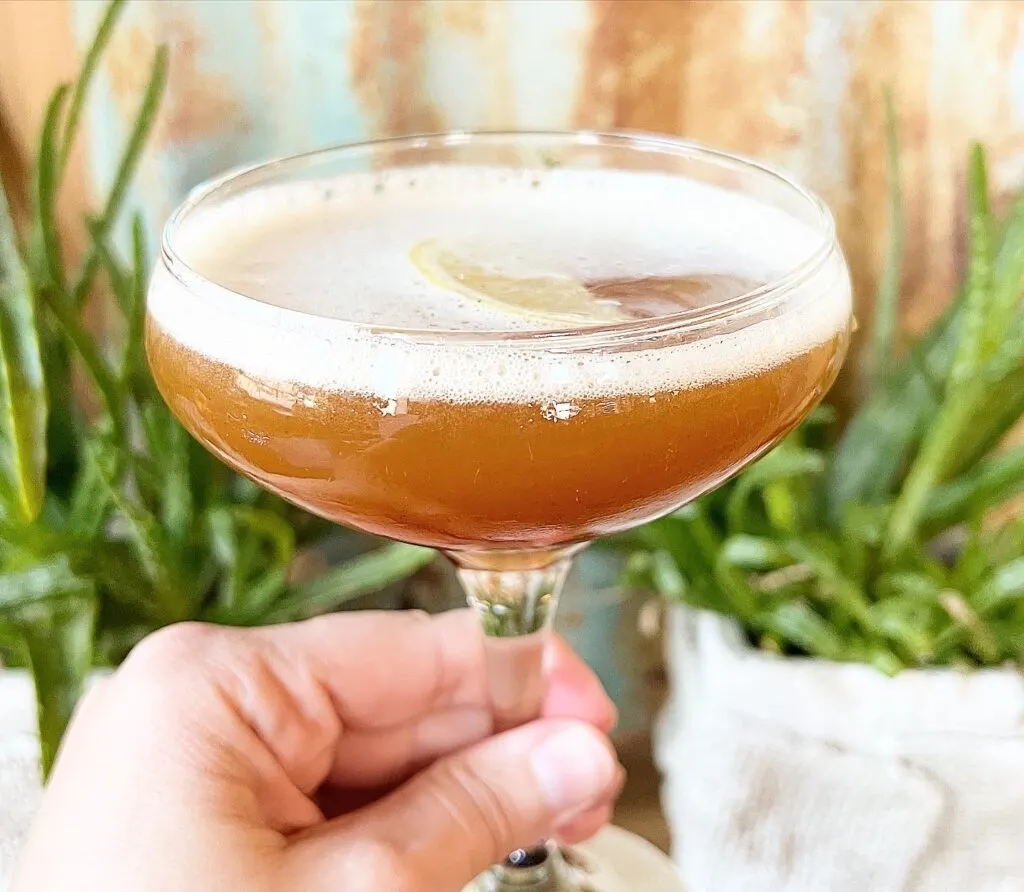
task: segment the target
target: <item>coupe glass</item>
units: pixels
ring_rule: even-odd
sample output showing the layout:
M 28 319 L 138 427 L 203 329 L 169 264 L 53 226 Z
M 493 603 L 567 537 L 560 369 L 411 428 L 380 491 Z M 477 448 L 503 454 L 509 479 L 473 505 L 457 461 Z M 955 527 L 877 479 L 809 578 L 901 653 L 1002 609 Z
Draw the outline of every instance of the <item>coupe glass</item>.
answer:
M 453 561 L 487 642 L 489 687 L 499 726 L 510 727 L 536 717 L 544 695 L 542 655 L 572 558 L 590 542 L 662 516 L 719 485 L 773 446 L 803 419 L 834 381 L 847 346 L 851 318 L 849 276 L 823 202 L 775 171 L 746 160 L 665 137 L 579 133 L 453 133 L 340 146 L 235 172 L 196 189 L 169 221 L 149 295 L 146 347 L 156 382 L 170 407 L 191 433 L 235 470 L 324 518 L 378 535 L 440 549 Z M 732 208 L 733 218 L 707 222 L 734 232 L 736 271 L 755 247 L 778 267 L 771 276 L 733 287 L 731 292 L 653 317 L 540 331 L 433 330 L 391 327 L 283 308 L 226 286 L 191 263 L 189 249 L 222 225 L 220 210 L 277 186 L 419 172 L 452 165 L 543 178 L 553 170 L 588 172 L 599 190 L 602 175 L 614 172 L 687 180 L 687 188 L 709 188 Z M 635 879 L 544 843 L 518 851 L 476 881 L 477 890 L 612 890 L 638 888 Z M 705 204 L 680 202 L 632 225 L 639 234 L 671 212 L 700 231 Z M 663 281 L 634 276 L 603 284 L 620 296 L 663 287 Z

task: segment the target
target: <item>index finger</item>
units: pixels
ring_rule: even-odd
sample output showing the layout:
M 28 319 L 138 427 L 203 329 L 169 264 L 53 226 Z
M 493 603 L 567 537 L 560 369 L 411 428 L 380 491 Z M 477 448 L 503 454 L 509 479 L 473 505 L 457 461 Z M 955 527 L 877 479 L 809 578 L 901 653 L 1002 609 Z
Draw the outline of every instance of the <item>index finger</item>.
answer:
M 339 740 L 328 779 L 333 787 L 347 791 L 395 785 L 436 759 L 477 742 L 495 731 L 498 720 L 494 706 L 485 695 L 476 703 L 442 707 L 387 728 L 349 728 Z M 552 636 L 545 656 L 546 692 L 542 704 L 533 706 L 534 714 L 524 715 L 524 721 L 534 718 L 538 711 L 544 718 L 570 718 L 586 722 L 605 732 L 610 730 L 615 720 L 615 709 L 596 676 L 560 637 Z M 471 628 L 469 633 L 480 636 L 479 630 Z M 350 798 L 335 800 L 348 803 Z
M 417 611 L 357 611 L 323 616 L 297 623 L 263 628 L 255 632 L 285 663 L 297 664 L 328 693 L 345 730 L 384 728 L 407 722 L 415 716 L 453 706 L 485 704 L 486 692 L 482 670 L 482 648 L 474 618 L 466 611 L 459 610 L 433 617 Z
M 312 677 L 329 695 L 346 732 L 378 730 L 410 723 L 421 717 L 457 707 L 482 707 L 499 716 L 519 696 L 524 721 L 539 713 L 580 718 L 605 729 L 613 723 L 614 709 L 591 670 L 557 636 L 547 649 L 545 667 L 550 683 L 546 699 L 542 688 L 536 691 L 521 675 L 529 671 L 530 647 L 521 648 L 522 660 L 516 659 L 514 642 L 508 672 L 496 671 L 492 650 L 489 658 L 476 616 L 466 609 L 430 616 L 414 611 L 371 611 L 329 615 L 299 623 L 261 629 L 256 632 L 284 662 Z

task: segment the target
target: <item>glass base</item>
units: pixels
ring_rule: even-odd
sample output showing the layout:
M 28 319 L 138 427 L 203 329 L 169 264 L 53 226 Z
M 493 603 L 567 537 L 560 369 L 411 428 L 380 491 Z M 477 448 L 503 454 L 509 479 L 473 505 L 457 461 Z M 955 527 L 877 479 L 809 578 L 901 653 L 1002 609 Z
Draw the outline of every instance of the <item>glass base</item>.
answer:
M 463 892 L 683 892 L 682 884 L 670 859 L 654 846 L 640 837 L 616 827 L 609 827 L 582 845 L 552 851 L 544 865 L 526 867 L 520 870 L 503 869 L 501 878 L 491 871 L 466 886 Z

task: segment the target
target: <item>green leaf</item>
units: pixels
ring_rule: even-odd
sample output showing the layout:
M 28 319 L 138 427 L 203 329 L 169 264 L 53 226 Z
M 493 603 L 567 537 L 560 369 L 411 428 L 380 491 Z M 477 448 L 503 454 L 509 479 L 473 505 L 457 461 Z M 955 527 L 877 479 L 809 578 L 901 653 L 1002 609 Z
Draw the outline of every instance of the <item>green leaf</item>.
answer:
M 120 388 L 108 364 L 102 355 L 96 343 L 85 328 L 74 309 L 56 293 L 47 289 L 42 292 L 48 307 L 60 324 L 61 328 L 94 386 L 101 401 L 108 420 L 120 436 L 124 437 L 124 423 Z
M 62 737 L 85 686 L 92 663 L 93 637 L 96 615 L 96 599 L 90 594 L 77 594 L 23 608 L 17 622 L 26 645 L 36 691 L 38 720 L 44 778 L 48 776 L 53 766 Z
M 127 305 L 127 324 L 126 343 L 121 374 L 123 380 L 127 380 L 130 376 L 142 374 L 149 383 L 148 371 L 145 367 L 144 348 L 144 333 L 148 271 L 146 260 L 145 226 L 141 216 L 137 212 L 132 219 L 132 240 L 133 266 Z
M 952 392 L 972 379 L 979 367 L 990 354 L 995 345 L 990 326 L 989 310 L 991 305 L 993 273 L 992 244 L 992 220 L 989 208 L 988 181 L 984 149 L 976 143 L 972 148 L 969 166 L 968 186 L 969 230 L 969 259 L 963 317 L 956 351 L 947 386 Z
M 710 568 L 721 545 L 722 536 L 712 523 L 702 505 L 694 503 L 676 512 L 665 526 L 670 538 L 674 535 L 680 536 L 673 554 L 678 561 L 692 552 Z
M 884 99 L 886 150 L 886 163 L 889 195 L 887 252 L 880 279 L 876 298 L 873 340 L 865 365 L 868 389 L 878 380 L 885 376 L 894 354 L 895 336 L 899 302 L 904 244 L 903 200 L 900 174 L 897 124 L 891 91 L 886 89 Z
M 1024 554 L 1024 513 L 1002 527 L 995 530 L 986 540 L 985 549 L 992 562 L 997 565 L 1005 562 L 1020 554 Z
M 91 664 L 91 645 L 96 603 L 93 582 L 74 572 L 68 554 L 58 554 L 19 571 L 0 574 L 0 614 L 6 629 L 15 629 L 27 652 L 37 694 L 39 731 L 42 749 L 44 773 L 49 773 L 58 746 Z
M 888 526 L 882 555 L 890 561 L 913 544 L 914 537 L 918 535 L 922 513 L 935 488 L 947 479 L 956 456 L 961 438 L 975 421 L 977 408 L 988 383 L 976 377 L 950 392 L 923 441 L 920 450 L 908 472 L 902 489 L 893 507 Z
M 855 504 L 848 508 L 838 533 L 841 552 L 839 562 L 843 571 L 860 587 L 868 587 L 874 566 L 874 560 L 881 543 L 888 517 L 888 508 L 884 506 Z
M 35 177 L 36 227 L 45 266 L 45 275 L 48 284 L 56 289 L 61 300 L 66 298 L 67 288 L 60 242 L 56 206 L 60 187 L 59 150 L 57 146 L 61 115 L 69 93 L 69 86 L 65 84 L 57 88 L 52 95 L 46 108 L 37 159 Z
M 877 602 L 870 607 L 875 622 L 893 649 L 908 656 L 908 662 L 918 665 L 925 665 L 934 657 L 935 645 L 933 638 L 922 620 L 926 613 L 919 604 L 908 604 L 899 599 Z
M 669 553 L 662 550 L 653 552 L 650 556 L 651 560 L 647 570 L 651 583 L 660 594 L 679 601 L 685 600 L 688 588 L 686 580 Z
M 841 640 L 834 630 L 816 612 L 803 602 L 794 601 L 780 604 L 766 618 L 767 626 L 774 634 L 790 642 L 805 653 L 827 659 L 838 659 L 842 650 Z
M 793 535 L 797 533 L 800 522 L 800 500 L 787 480 L 776 480 L 764 485 L 762 492 L 762 498 L 769 523 L 773 529 L 783 534 Z
M 884 601 L 888 600 L 901 601 L 911 604 L 937 604 L 943 587 L 934 579 L 926 574 L 910 571 L 897 571 L 880 575 L 876 584 L 876 591 L 880 600 Z
M 67 525 L 70 533 L 85 540 L 100 535 L 112 505 L 105 479 L 119 479 L 122 472 L 123 457 L 108 437 L 100 433 L 86 437 L 83 456 L 71 495 Z
M 67 499 L 77 474 L 80 456 L 79 437 L 84 424 L 72 388 L 71 361 L 66 342 L 55 335 L 46 318 L 37 317 L 40 327 L 40 341 L 48 407 L 46 438 L 46 482 L 47 494 L 62 500 Z
M 121 312 L 127 316 L 130 311 L 132 296 L 132 284 L 130 278 L 99 228 L 98 222 L 92 218 L 88 218 L 86 225 L 95 248 L 100 258 L 100 266 L 107 277 L 111 289 Z
M 747 581 L 721 557 L 722 536 L 710 521 L 700 503 L 695 503 L 678 510 L 673 515 L 643 529 L 642 534 L 654 548 L 663 550 L 674 562 L 685 583 L 685 601 L 696 607 L 730 613 L 741 618 L 751 618 L 755 611 L 755 594 Z
M 39 296 L 54 315 L 95 387 L 114 426 L 119 430 L 122 423 L 119 394 L 115 381 L 95 342 L 78 318 L 78 308 L 72 304 L 65 275 L 56 208 L 60 185 L 58 132 L 61 112 L 70 88 L 64 85 L 55 91 L 47 107 L 36 163 L 35 179 L 36 197 L 36 212 L 35 229 L 43 260 L 43 268 L 37 272 L 41 281 Z
M 104 243 L 109 236 L 120 213 L 139 162 L 142 152 L 153 126 L 166 83 L 168 62 L 168 52 L 166 46 L 160 46 L 157 51 L 139 110 L 118 165 L 114 181 L 101 214 L 97 220 L 93 237 L 93 245 L 87 253 L 73 290 L 73 300 L 76 306 L 80 306 L 88 296 L 101 263 L 101 252 L 94 245 Z
M 14 228 L 4 192 L 0 187 L 0 499 L 8 514 L 25 522 L 32 522 L 41 511 L 45 489 L 46 463 L 47 399 L 34 295 L 18 249 Z
M 19 570 L 0 573 L 0 615 L 12 616 L 22 609 L 53 598 L 61 598 L 71 594 L 81 595 L 91 591 L 91 583 L 74 572 L 67 554 L 61 553 Z
M 827 427 L 835 423 L 838 418 L 838 414 L 834 407 L 826 404 L 818 404 L 811 412 L 802 425 L 804 429 L 809 428 Z
M 1012 362 L 1001 347 L 989 363 L 976 370 L 973 376 L 948 394 L 923 441 L 919 452 L 907 473 L 902 490 L 894 504 L 887 531 L 883 555 L 889 561 L 911 546 L 919 532 L 923 513 L 936 488 L 948 480 L 963 463 L 964 442 L 976 442 L 977 430 L 987 430 L 985 412 L 994 395 L 999 402 L 1007 401 L 999 385 L 1005 385 L 1005 377 Z M 1020 331 L 1020 344 L 1015 337 L 1007 349 L 1024 352 L 1024 331 Z M 1021 396 L 1009 394 L 1011 402 Z
M 103 541 L 93 544 L 88 553 L 78 558 L 83 572 L 87 572 L 101 588 L 102 594 L 115 603 L 131 612 L 134 617 L 145 620 L 154 626 L 165 624 L 167 619 L 159 608 L 160 600 L 154 593 L 154 587 L 143 568 L 136 553 L 128 543 L 115 541 Z
M 68 544 L 68 537 L 61 526 L 40 521 L 30 524 L 10 522 L 0 518 L 0 543 L 3 555 L 2 572 L 8 572 L 23 569 L 64 550 Z M 45 517 L 45 512 L 39 516 Z
M 66 168 L 77 132 L 80 116 L 101 58 L 107 47 L 121 13 L 125 5 L 125 0 L 113 0 L 107 6 L 99 27 L 88 50 L 85 55 L 80 73 L 73 90 L 67 116 L 57 163 L 57 169 L 61 174 Z
M 967 474 L 945 485 L 936 488 L 931 494 L 923 510 L 921 523 L 926 535 L 930 536 L 953 525 L 966 522 L 1024 492 L 1024 443 L 1005 452 L 998 453 L 979 463 Z
M 24 655 L 24 644 L 23 639 L 16 625 L 7 620 L 0 619 L 0 671 L 6 668 L 27 666 L 27 659 Z
M 952 622 L 936 637 L 936 651 L 940 660 L 948 660 L 958 646 L 966 640 L 968 648 L 986 665 L 991 665 L 997 661 L 999 656 L 998 645 L 987 625 L 963 596 L 959 592 L 952 590 L 944 590 L 939 600 Z
M 719 552 L 714 561 L 714 581 L 716 586 L 725 596 L 729 604 L 730 612 L 740 618 L 749 622 L 757 615 L 758 607 L 758 600 L 757 593 L 745 574 L 729 563 L 725 558 L 723 553 Z
M 822 473 L 825 468 L 825 459 L 818 451 L 796 448 L 788 449 L 781 445 L 762 459 L 737 478 L 729 496 L 726 508 L 728 528 L 735 532 L 745 531 L 751 528 L 749 516 L 749 499 L 757 490 L 778 482 Z M 776 508 L 776 521 L 785 523 L 786 513 L 794 510 L 792 505 L 781 506 L 777 503 L 767 509 Z M 775 489 L 775 499 L 787 498 Z
M 182 548 L 190 535 L 194 516 L 190 473 L 190 443 L 188 435 L 163 404 L 155 400 L 142 407 L 142 420 L 148 446 L 148 454 L 157 458 L 159 497 L 159 506 L 161 525 L 171 543 L 178 549 Z
M 394 543 L 364 555 L 359 556 L 327 572 L 315 579 L 292 588 L 270 609 L 263 621 L 269 623 L 288 622 L 336 609 L 347 601 L 384 588 L 406 578 L 431 562 L 435 555 L 432 550 L 400 543 Z
M 104 491 L 124 523 L 128 541 L 132 546 L 147 577 L 153 583 L 154 609 L 164 622 L 174 622 L 186 619 L 192 598 L 180 577 L 181 566 L 174 558 L 174 552 L 165 532 L 151 512 L 141 505 L 135 504 L 124 495 L 117 480 L 107 473 L 107 467 L 97 459 L 95 466 Z
M 115 667 L 124 661 L 135 646 L 147 636 L 156 630 L 157 626 L 142 623 L 129 625 L 111 625 L 105 623 L 97 628 L 93 662 L 94 666 Z
M 955 352 L 963 299 L 961 293 L 912 352 L 918 356 L 917 362 L 896 365 L 889 376 L 865 401 L 849 423 L 834 451 L 827 482 L 827 516 L 833 527 L 839 528 L 851 505 L 877 505 L 891 498 L 917 445 L 928 429 L 938 405 L 933 381 L 945 381 Z
M 123 423 L 120 394 L 113 376 L 95 342 L 78 318 L 78 306 L 72 302 L 66 279 L 60 241 L 60 227 L 56 212 L 60 181 L 58 132 L 61 112 L 68 93 L 68 85 L 63 85 L 55 91 L 47 107 L 36 162 L 35 180 L 36 196 L 36 211 L 35 230 L 43 260 L 43 268 L 37 272 L 41 281 L 38 295 L 54 315 L 93 384 L 115 429 L 121 433 Z
M 976 405 L 971 422 L 960 432 L 955 449 L 950 458 L 949 469 L 950 478 L 971 468 L 1000 445 L 1024 415 L 1024 364 L 1017 360 L 997 355 L 981 373 L 983 386 L 978 389 Z M 1005 347 L 1006 353 L 1012 353 L 1014 346 L 1013 339 L 1008 338 Z M 1009 371 L 1004 371 L 1005 365 L 1017 365 Z M 1020 333 L 1024 328 L 1018 327 Z
M 997 648 L 1000 654 L 1000 662 L 1011 661 L 1019 665 L 1024 664 L 1024 630 L 1018 618 L 1000 619 L 989 620 L 988 627 L 996 642 Z
M 931 330 L 911 352 L 911 362 L 891 367 L 889 376 L 870 394 L 845 431 L 832 464 L 827 493 L 829 521 L 838 526 L 850 504 L 877 504 L 891 497 L 917 444 L 928 430 L 937 405 L 933 382 L 943 381 L 956 388 L 971 381 L 975 370 L 991 356 L 1006 327 L 1006 315 L 1015 305 L 1014 292 L 1021 280 L 1024 227 L 1024 209 L 1017 207 L 1006 225 L 993 272 L 992 251 L 992 223 L 989 207 L 984 152 L 975 145 L 970 162 L 970 261 L 967 282 Z
M 835 554 L 830 553 L 829 542 L 822 536 L 815 538 L 791 539 L 785 542 L 785 549 L 793 560 L 808 567 L 817 577 L 821 594 L 836 604 L 853 620 L 859 624 L 864 633 L 870 636 L 878 634 L 879 628 L 871 613 L 869 603 L 863 591 L 843 571 Z M 832 546 L 835 552 L 840 551 L 837 543 Z
M 983 615 L 1010 601 L 1024 598 L 1024 557 L 1020 557 L 1005 564 L 994 571 L 986 584 L 981 587 L 972 599 L 975 609 Z
M 721 552 L 723 560 L 734 567 L 755 572 L 763 572 L 780 568 L 789 564 L 792 559 L 782 544 L 772 539 L 742 534 L 736 534 L 725 540 Z
M 903 662 L 891 652 L 879 647 L 868 648 L 861 660 L 871 666 L 883 675 L 894 677 L 906 668 Z
M 1013 323 L 1014 315 L 1020 304 L 1020 297 L 1024 280 L 1024 196 L 1020 196 L 1012 208 L 1007 221 L 1001 246 L 995 262 L 991 300 L 987 315 L 987 328 L 985 342 L 985 354 L 989 356 L 995 353 L 1000 343 Z
M 207 517 L 212 549 L 223 570 L 218 602 L 206 617 L 213 622 L 243 625 L 261 623 L 267 610 L 284 590 L 295 549 L 294 531 L 284 519 L 272 512 L 241 505 L 213 509 Z
M 715 564 L 720 545 L 720 538 L 707 519 L 700 504 L 691 504 L 669 517 L 636 530 L 637 539 L 655 552 L 662 551 L 671 556 L 686 583 L 686 602 L 702 608 L 724 611 L 730 607 L 725 593 L 719 588 L 715 579 Z

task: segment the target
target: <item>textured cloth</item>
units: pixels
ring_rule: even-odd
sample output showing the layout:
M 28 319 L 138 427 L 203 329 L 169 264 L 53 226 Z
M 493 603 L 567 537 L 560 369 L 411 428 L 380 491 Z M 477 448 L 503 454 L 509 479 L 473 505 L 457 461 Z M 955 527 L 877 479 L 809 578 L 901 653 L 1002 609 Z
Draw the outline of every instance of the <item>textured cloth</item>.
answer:
M 42 792 L 39 770 L 39 749 L 35 726 L 35 700 L 31 680 L 25 672 L 0 670 L 0 891 L 7 889 L 13 877 L 14 863 L 26 836 L 32 818 L 39 805 Z
M 674 857 L 690 892 L 948 892 L 1024 892 L 1024 686 L 1017 671 L 911 671 L 890 680 L 866 666 L 771 657 L 747 646 L 734 625 L 714 615 L 673 607 L 667 631 L 671 695 L 656 730 L 656 755 L 665 777 L 663 803 L 672 830 Z

